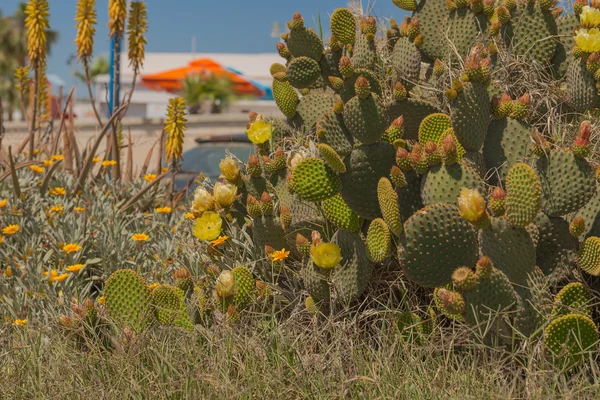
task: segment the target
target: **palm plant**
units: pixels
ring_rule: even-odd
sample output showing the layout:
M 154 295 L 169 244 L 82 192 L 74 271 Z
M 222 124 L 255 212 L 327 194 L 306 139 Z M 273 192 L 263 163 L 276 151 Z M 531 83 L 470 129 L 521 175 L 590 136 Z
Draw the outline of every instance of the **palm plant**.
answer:
M 214 74 L 193 74 L 186 77 L 183 83 L 183 91 L 182 95 L 187 103 L 189 114 L 197 114 L 202 112 L 202 107 L 205 102 L 210 102 L 210 113 L 220 113 L 227 108 L 235 96 L 233 89 L 231 80 L 225 76 L 217 76 Z

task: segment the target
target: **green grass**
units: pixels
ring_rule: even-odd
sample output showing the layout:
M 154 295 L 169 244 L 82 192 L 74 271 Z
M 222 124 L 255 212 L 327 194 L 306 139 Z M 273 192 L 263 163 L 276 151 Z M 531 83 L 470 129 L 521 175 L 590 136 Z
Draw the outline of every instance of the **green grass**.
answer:
M 173 328 L 158 328 L 132 339 L 115 338 L 115 349 L 108 353 L 95 347 L 87 351 L 75 350 L 72 341 L 61 334 L 57 326 L 20 328 L 6 327 L 0 330 L 1 345 L 0 362 L 0 398 L 12 399 L 31 398 L 103 398 L 231 399 L 238 398 L 275 399 L 326 399 L 349 398 L 374 399 L 502 399 L 506 398 L 545 399 L 561 398 L 588 399 L 600 397 L 600 374 L 595 363 L 569 376 L 551 368 L 544 358 L 538 344 L 511 353 L 499 348 L 493 349 L 467 341 L 465 327 L 440 327 L 421 344 L 406 342 L 383 315 L 364 315 L 351 319 L 334 319 L 318 322 L 302 310 L 281 323 L 267 314 L 246 316 L 237 326 L 218 322 L 209 330 L 198 325 L 192 335 Z

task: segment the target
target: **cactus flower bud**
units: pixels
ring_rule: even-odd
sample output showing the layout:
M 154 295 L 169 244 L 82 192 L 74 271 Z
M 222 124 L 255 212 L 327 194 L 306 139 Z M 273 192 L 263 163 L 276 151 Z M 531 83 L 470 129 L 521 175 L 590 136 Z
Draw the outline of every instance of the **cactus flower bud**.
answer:
M 369 81 L 362 75 L 360 75 L 357 79 L 355 85 L 355 89 L 357 96 L 363 99 L 367 98 L 370 95 L 371 91 L 371 87 Z
M 581 217 L 576 217 L 576 218 L 572 220 L 569 226 L 569 231 L 572 236 L 577 237 L 581 236 L 585 231 L 586 227 L 585 224 L 585 220 Z
M 494 216 L 498 217 L 504 215 L 505 211 L 505 204 L 506 192 L 502 188 L 498 186 L 493 189 L 489 202 L 489 206 L 490 210 Z
M 219 276 L 216 285 L 216 293 L 219 298 L 225 298 L 233 296 L 235 291 L 235 283 L 233 273 L 229 270 L 223 270 Z
M 213 189 L 213 196 L 217 203 L 223 208 L 228 207 L 234 202 L 237 194 L 237 186 L 232 184 L 218 181 L 215 185 Z
M 192 202 L 192 206 L 191 210 L 194 215 L 199 216 L 206 211 L 212 210 L 214 206 L 214 198 L 203 186 L 198 186 L 194 192 L 194 197 Z
M 221 173 L 229 182 L 233 183 L 237 182 L 240 177 L 241 170 L 237 163 L 234 159 L 230 157 L 225 157 L 227 158 L 222 159 L 219 166 Z

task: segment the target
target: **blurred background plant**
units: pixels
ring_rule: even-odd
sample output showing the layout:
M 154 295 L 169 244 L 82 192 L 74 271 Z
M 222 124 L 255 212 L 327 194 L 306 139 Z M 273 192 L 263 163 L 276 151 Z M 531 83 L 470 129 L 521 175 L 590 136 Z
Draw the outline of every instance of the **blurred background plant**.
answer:
M 186 77 L 183 83 L 183 91 L 182 95 L 186 102 L 190 114 L 211 113 L 211 114 L 222 113 L 236 97 L 233 89 L 231 80 L 226 76 L 220 76 L 210 73 L 204 74 L 191 74 Z

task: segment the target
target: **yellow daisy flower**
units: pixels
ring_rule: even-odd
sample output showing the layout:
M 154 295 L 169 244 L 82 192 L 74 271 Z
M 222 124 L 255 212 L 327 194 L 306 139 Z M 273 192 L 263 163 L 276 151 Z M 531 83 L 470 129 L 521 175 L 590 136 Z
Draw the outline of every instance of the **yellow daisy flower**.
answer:
M 30 165 L 29 168 L 35 173 L 40 174 L 44 172 L 45 171 L 44 167 L 42 167 L 38 165 Z
M 93 163 L 97 163 L 103 160 L 100 159 L 102 158 L 97 157 L 93 157 L 92 160 Z
M 117 164 L 116 160 L 104 160 L 101 165 L 106 168 L 107 167 L 113 166 Z
M 57 206 L 53 206 L 49 209 L 53 212 L 57 212 L 56 213 L 64 211 L 64 206 L 60 205 L 55 205 Z
M 225 235 L 226 236 L 220 236 L 216 239 L 211 241 L 210 244 L 215 247 L 223 244 L 229 237 Z
M 137 241 L 145 241 L 149 240 L 149 236 L 147 234 L 143 233 L 135 233 L 131 238 L 132 240 Z
M 81 212 L 85 211 L 85 208 L 83 207 L 76 207 L 73 209 L 77 212 Z
M 64 160 L 64 155 L 62 154 L 56 154 L 58 155 L 54 155 L 50 158 L 54 161 L 59 161 Z
M 97 299 L 98 304 L 103 305 L 105 304 L 105 296 L 102 296 Z
M 166 213 L 170 213 L 172 211 L 171 207 L 166 206 L 164 207 L 160 207 L 155 209 L 155 210 L 157 213 L 161 213 L 165 214 Z
M 144 178 L 147 182 L 151 182 L 155 180 L 157 176 L 158 175 L 151 173 L 149 173 L 145 175 Z
M 273 262 L 283 261 L 289 257 L 290 251 L 286 251 L 284 247 L 283 249 L 276 251 L 272 252 L 270 255 L 272 259 Z
M 7 203 L 7 199 L 6 198 L 1 200 L 0 201 L 0 209 L 1 209 L 5 207 L 6 207 Z
M 53 276 L 48 279 L 49 282 L 62 282 L 71 274 L 67 273 L 63 273 L 63 274 L 57 276 Z
M 195 217 L 193 213 L 188 212 L 184 214 L 184 218 L 187 219 L 191 219 L 191 220 L 195 219 Z
M 12 235 L 16 233 L 20 230 L 20 226 L 16 224 L 12 224 L 3 228 L 2 233 L 6 235 Z
M 12 324 L 12 326 L 22 326 L 26 325 L 27 321 L 26 317 L 25 319 L 19 319 L 15 320 Z
M 62 196 L 66 195 L 66 191 L 65 188 L 61 187 L 56 187 L 49 190 L 49 194 L 55 196 Z
M 65 268 L 65 270 L 72 273 L 76 273 L 78 272 L 85 267 L 85 264 L 73 264 L 75 265 L 71 265 Z
M 67 253 L 71 253 L 76 252 L 82 249 L 82 246 L 78 244 L 72 243 L 66 243 L 61 249 Z
M 44 160 L 43 163 L 44 167 L 51 167 L 54 163 L 54 161 L 50 160 Z

